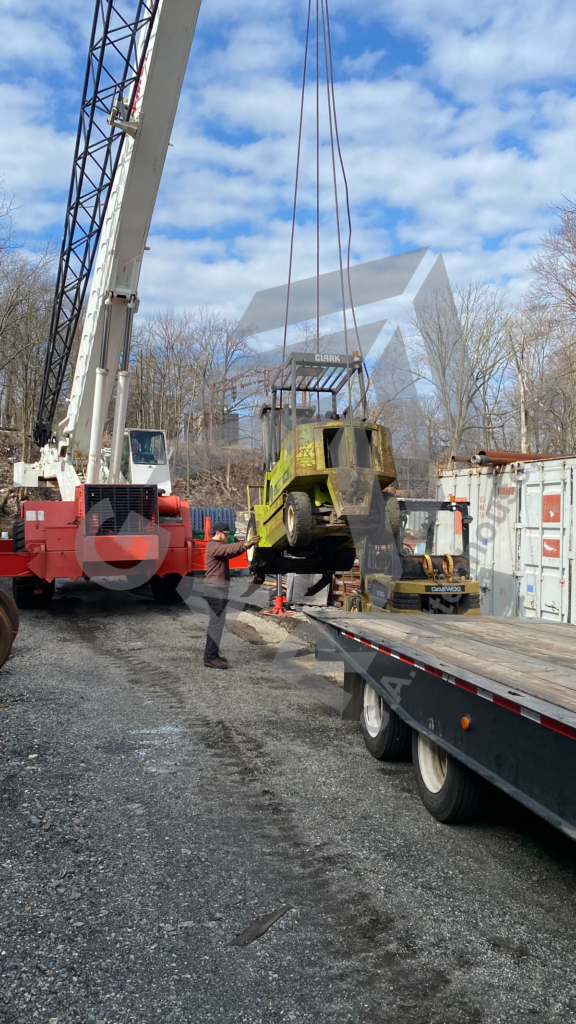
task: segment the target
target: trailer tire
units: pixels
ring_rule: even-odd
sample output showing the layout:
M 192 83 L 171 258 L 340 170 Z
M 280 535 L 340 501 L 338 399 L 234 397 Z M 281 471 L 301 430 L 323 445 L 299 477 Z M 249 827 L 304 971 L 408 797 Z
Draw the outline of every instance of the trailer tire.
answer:
M 294 491 L 288 494 L 286 502 L 284 517 L 287 539 L 290 547 L 305 547 L 310 544 L 312 536 L 313 521 L 311 501 L 309 496 L 306 492 Z
M 36 610 L 47 608 L 51 602 L 55 592 L 55 580 L 49 582 L 34 576 L 13 577 L 13 594 L 16 605 L 19 609 Z
M 381 696 L 368 682 L 364 681 L 362 696 L 362 707 L 360 719 L 365 745 L 369 752 L 375 759 L 383 761 L 409 760 L 411 743 L 411 729 L 386 703 Z
M 413 731 L 412 754 L 416 772 L 418 789 L 424 806 L 437 821 L 448 824 L 470 822 L 479 816 L 483 809 L 486 798 L 486 786 L 483 779 L 439 746 L 425 734 Z
M 177 588 L 181 585 L 182 577 L 179 573 L 169 573 L 162 577 L 155 575 L 150 580 L 153 596 L 155 601 L 160 604 L 174 605 L 182 603 L 183 599 Z

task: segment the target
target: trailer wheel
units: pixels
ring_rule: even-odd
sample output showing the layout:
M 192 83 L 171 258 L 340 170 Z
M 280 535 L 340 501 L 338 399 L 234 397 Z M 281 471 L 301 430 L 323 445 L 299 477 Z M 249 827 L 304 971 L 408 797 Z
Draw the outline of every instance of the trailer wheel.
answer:
M 414 731 L 412 742 L 412 754 L 416 772 L 418 788 L 423 804 L 432 816 L 442 823 L 462 823 L 474 820 L 482 811 L 486 797 L 486 789 L 484 781 L 477 775 L 424 734 Z
M 364 681 L 362 700 L 362 712 L 360 718 L 365 744 L 370 754 L 375 758 L 383 761 L 404 760 L 410 757 L 411 729 L 386 703 L 378 692 L 368 683 Z
M 158 603 L 172 605 L 181 603 L 183 599 L 177 589 L 182 581 L 182 576 L 177 573 L 170 573 L 162 577 L 155 575 L 150 580 L 154 600 Z
M 48 607 L 54 595 L 55 587 L 55 581 L 49 582 L 41 579 L 36 576 L 22 576 L 13 578 L 13 591 L 14 599 L 18 608 L 33 610 L 43 609 Z
M 306 492 L 294 491 L 288 495 L 284 514 L 286 531 L 288 542 L 291 547 L 305 547 L 311 543 L 313 522 L 311 502 L 309 496 Z

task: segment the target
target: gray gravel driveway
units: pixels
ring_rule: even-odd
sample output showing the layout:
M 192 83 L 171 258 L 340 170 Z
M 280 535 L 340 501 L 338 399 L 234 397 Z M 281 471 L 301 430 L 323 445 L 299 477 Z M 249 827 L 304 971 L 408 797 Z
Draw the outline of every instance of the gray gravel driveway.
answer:
M 203 623 L 186 607 L 158 607 L 147 594 L 114 593 L 82 582 L 60 586 L 50 610 L 23 614 L 22 630 L 0 678 L 0 926 L 0 1020 L 3 1024 L 87 1022 L 262 1024 L 284 1022 L 326 1024 L 432 1024 L 576 1021 L 576 844 L 497 793 L 485 820 L 469 827 L 444 827 L 432 820 L 418 800 L 411 764 L 377 764 L 366 752 L 357 725 L 344 721 L 322 689 L 339 696 L 337 667 L 312 662 L 313 627 L 293 622 L 294 632 L 248 608 L 232 625 L 223 642 L 233 667 L 226 673 L 203 668 Z M 292 907 L 264 936 L 246 947 L 230 945 L 238 931 L 286 903 Z

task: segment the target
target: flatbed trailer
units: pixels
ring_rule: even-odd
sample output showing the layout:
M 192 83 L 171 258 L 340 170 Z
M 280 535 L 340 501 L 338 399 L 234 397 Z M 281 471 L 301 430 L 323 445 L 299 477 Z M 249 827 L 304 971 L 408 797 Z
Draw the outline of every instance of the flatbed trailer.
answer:
M 350 695 L 346 716 L 360 721 L 368 751 L 382 761 L 413 757 L 420 795 L 427 809 L 441 822 L 456 822 L 474 819 L 490 797 L 489 781 L 576 840 L 576 626 L 531 619 L 407 615 L 394 619 L 373 614 L 351 614 L 336 610 L 306 608 L 305 613 L 322 633 L 324 643 L 344 656 L 346 689 Z

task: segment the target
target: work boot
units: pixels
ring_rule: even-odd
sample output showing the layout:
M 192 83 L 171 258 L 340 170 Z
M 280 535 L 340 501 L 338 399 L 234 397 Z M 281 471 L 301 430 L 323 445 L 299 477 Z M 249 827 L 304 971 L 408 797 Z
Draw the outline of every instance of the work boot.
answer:
M 214 659 L 208 659 L 204 658 L 204 667 L 211 667 L 219 669 L 228 669 L 228 664 L 226 659 L 219 656 Z

